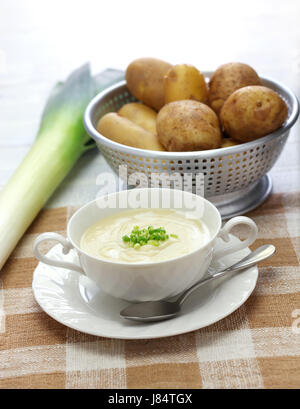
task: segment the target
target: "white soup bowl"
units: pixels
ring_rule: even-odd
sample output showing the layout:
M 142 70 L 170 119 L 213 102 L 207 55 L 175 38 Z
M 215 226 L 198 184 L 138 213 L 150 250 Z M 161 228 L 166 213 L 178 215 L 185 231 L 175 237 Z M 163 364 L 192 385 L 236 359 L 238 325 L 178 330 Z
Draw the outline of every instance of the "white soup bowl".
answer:
M 202 278 L 210 265 L 213 256 L 219 258 L 247 247 L 253 243 L 257 236 L 257 226 L 250 218 L 242 216 L 235 217 L 226 222 L 223 228 L 220 213 L 212 203 L 200 196 L 181 190 L 158 188 L 146 188 L 144 189 L 125 190 L 101 197 L 80 208 L 70 219 L 67 226 L 67 239 L 56 233 L 43 233 L 35 240 L 33 249 L 36 257 L 42 262 L 53 266 L 65 268 L 85 274 L 98 286 L 105 292 L 115 297 L 134 302 L 159 300 L 175 296 L 191 286 Z M 169 200 L 168 208 L 176 209 L 180 202 L 180 210 L 184 212 L 191 212 L 190 204 L 191 200 L 197 207 L 200 220 L 208 227 L 210 234 L 210 240 L 203 245 L 199 244 L 199 248 L 183 256 L 160 262 L 130 263 L 106 260 L 91 256 L 80 248 L 80 241 L 83 234 L 89 227 L 104 218 L 131 208 L 136 205 L 136 201 L 131 199 L 133 194 L 137 195 L 144 194 L 151 201 L 151 195 L 156 195 L 156 207 L 163 207 L 164 199 Z M 62 244 L 62 253 L 67 254 L 71 249 L 75 249 L 79 257 L 80 265 L 63 261 L 54 260 L 39 252 L 39 244 L 46 240 L 55 240 Z M 250 228 L 248 236 L 244 241 L 234 241 L 231 246 L 216 251 L 214 248 L 217 237 L 221 238 L 226 242 L 230 241 L 229 231 L 235 226 L 243 224 Z

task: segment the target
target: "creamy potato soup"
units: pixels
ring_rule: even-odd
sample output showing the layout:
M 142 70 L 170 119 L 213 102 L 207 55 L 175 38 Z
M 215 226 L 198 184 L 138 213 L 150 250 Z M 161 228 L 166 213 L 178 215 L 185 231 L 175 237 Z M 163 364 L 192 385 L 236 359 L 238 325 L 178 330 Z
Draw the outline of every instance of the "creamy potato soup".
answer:
M 130 263 L 153 262 L 168 260 L 190 253 L 205 244 L 210 240 L 210 234 L 208 229 L 204 223 L 194 218 L 187 217 L 184 212 L 171 209 L 136 209 L 124 211 L 100 220 L 88 228 L 82 236 L 80 244 L 81 249 L 88 254 L 97 258 L 114 261 Z

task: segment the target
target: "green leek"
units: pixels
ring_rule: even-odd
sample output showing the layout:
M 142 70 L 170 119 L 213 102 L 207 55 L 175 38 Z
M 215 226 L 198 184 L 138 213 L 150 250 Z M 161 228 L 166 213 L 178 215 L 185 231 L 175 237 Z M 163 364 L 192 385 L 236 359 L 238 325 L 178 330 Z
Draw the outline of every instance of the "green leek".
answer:
M 72 168 L 80 156 L 87 150 L 94 146 L 84 130 L 83 121 L 83 115 L 85 108 L 92 97 L 99 91 L 123 78 L 123 73 L 117 70 L 106 70 L 94 79 L 91 75 L 90 68 L 87 64 L 72 73 L 65 82 L 61 82 L 56 85 L 46 105 L 42 116 L 41 123 L 35 142 L 23 161 L 0 193 L 0 270 L 20 239 L 51 195 Z

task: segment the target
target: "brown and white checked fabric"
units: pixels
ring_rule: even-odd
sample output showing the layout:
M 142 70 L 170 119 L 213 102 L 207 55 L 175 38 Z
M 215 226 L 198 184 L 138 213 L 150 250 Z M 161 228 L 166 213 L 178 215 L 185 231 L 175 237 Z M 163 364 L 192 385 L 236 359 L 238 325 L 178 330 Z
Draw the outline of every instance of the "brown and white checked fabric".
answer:
M 49 230 L 65 233 L 66 223 L 73 209 L 67 208 L 44 210 L 30 228 L 8 261 L 1 273 L 0 336 L 0 388 L 300 388 L 300 332 L 297 328 L 295 310 L 300 310 L 300 215 L 299 211 L 300 193 L 275 193 L 258 209 L 249 214 L 259 225 L 259 238 L 253 247 L 272 242 L 278 250 L 274 257 L 260 264 L 259 280 L 255 291 L 246 303 L 234 313 L 225 319 L 206 328 L 178 336 L 153 340 L 128 341 L 109 339 L 87 335 L 61 325 L 42 311 L 34 299 L 31 287 L 33 270 L 38 264 L 32 253 L 32 242 L 38 234 Z

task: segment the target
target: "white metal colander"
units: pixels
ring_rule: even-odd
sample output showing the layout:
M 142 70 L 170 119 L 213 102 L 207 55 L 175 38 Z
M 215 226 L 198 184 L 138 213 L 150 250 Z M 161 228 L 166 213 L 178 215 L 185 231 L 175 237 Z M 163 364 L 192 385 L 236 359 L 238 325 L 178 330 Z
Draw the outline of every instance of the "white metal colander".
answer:
M 293 92 L 283 85 L 275 81 L 265 78 L 261 78 L 264 85 L 276 91 L 285 101 L 288 107 L 288 118 L 282 127 L 273 133 L 254 141 L 231 147 L 203 151 L 181 152 L 176 153 L 144 150 L 127 146 L 114 142 L 100 134 L 96 129 L 99 119 L 108 112 L 117 111 L 125 104 L 136 100 L 127 88 L 125 80 L 98 94 L 90 103 L 86 110 L 84 119 L 86 130 L 96 142 L 98 147 L 113 170 L 118 173 L 120 165 L 127 165 L 128 176 L 136 172 L 143 172 L 150 179 L 151 173 L 163 173 L 172 174 L 176 172 L 182 174 L 191 173 L 193 188 L 195 190 L 197 174 L 204 174 L 204 196 L 217 206 L 223 218 L 231 217 L 235 215 L 242 214 L 258 206 L 270 194 L 272 185 L 270 177 L 267 173 L 275 163 L 283 149 L 291 128 L 296 121 L 299 114 L 299 103 Z M 205 73 L 206 80 L 208 80 L 212 73 Z

